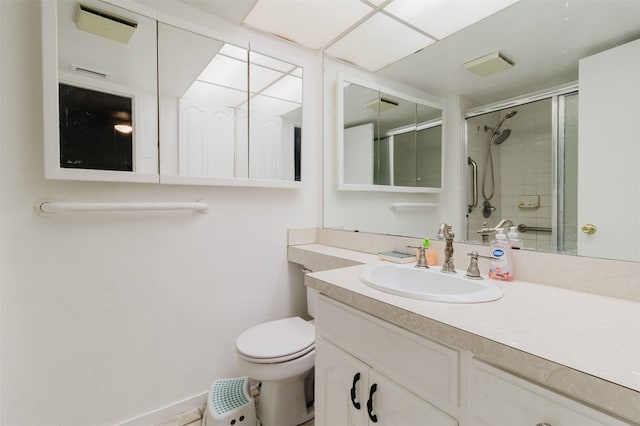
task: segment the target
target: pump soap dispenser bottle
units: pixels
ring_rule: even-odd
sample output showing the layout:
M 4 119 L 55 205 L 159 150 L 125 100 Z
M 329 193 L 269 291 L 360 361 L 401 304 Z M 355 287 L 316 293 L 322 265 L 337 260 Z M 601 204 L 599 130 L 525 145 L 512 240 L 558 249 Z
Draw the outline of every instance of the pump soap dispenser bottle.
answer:
M 491 242 L 491 254 L 493 258 L 490 261 L 489 277 L 495 279 L 506 281 L 511 281 L 514 279 L 513 266 L 511 260 L 510 252 L 511 246 L 507 240 L 507 235 L 504 234 L 504 228 L 498 228 L 495 238 L 497 238 Z
M 510 246 L 514 249 L 519 249 L 523 248 L 523 240 L 519 239 L 518 228 L 515 226 L 509 228 L 509 231 L 507 235 Z

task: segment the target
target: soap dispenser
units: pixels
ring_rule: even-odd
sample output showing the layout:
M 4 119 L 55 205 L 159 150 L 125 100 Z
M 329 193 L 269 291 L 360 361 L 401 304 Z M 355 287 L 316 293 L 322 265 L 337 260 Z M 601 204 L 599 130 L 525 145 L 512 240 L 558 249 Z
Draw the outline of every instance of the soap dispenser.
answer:
M 511 247 L 504 232 L 504 228 L 498 228 L 495 238 L 497 238 L 491 242 L 491 254 L 493 258 L 490 261 L 489 277 L 495 279 L 505 281 L 512 281 L 514 278 L 513 266 L 512 264 L 510 251 Z
M 520 238 L 519 240 L 518 228 L 515 226 L 511 227 L 510 226 L 507 236 L 508 241 L 512 249 L 519 249 L 523 248 L 523 242 Z

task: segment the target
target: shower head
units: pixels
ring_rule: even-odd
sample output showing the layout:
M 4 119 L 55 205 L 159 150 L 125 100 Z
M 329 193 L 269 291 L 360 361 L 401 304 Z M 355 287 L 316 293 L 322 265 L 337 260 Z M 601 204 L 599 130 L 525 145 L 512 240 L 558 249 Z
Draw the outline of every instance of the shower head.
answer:
M 492 136 L 500 134 L 499 130 L 500 128 L 506 120 L 511 118 L 515 116 L 517 114 L 517 110 L 513 110 L 509 112 L 498 122 L 498 123 L 495 127 L 491 128 L 491 127 L 485 125 L 484 128 L 485 132 L 489 130 L 492 130 Z M 505 136 L 504 139 L 505 139 L 509 136 Z
M 504 129 L 503 131 L 498 133 L 497 136 L 494 141 L 494 144 L 498 145 L 502 143 L 510 136 L 511 132 L 511 130 L 509 129 Z

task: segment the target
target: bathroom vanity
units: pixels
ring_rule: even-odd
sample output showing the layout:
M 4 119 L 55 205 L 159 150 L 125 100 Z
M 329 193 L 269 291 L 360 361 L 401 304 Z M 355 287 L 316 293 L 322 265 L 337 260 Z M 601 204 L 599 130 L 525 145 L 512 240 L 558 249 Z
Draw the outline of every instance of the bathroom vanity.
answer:
M 454 304 L 419 301 L 381 292 L 360 282 L 358 276 L 365 269 L 381 262 L 376 255 L 322 244 L 289 245 L 289 260 L 318 272 L 305 276 L 305 284 L 321 292 L 316 320 L 317 333 L 316 378 L 316 425 L 417 424 L 450 425 L 634 425 L 640 423 L 639 343 L 633 324 L 640 322 L 640 309 L 637 301 L 620 299 L 521 281 L 499 284 L 506 294 L 502 299 L 490 303 Z

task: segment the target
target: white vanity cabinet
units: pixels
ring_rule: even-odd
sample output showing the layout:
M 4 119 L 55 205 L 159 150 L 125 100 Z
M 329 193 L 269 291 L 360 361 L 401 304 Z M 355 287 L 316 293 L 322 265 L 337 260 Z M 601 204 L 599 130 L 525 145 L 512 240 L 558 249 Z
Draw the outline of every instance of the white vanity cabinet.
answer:
M 458 424 L 455 418 L 458 408 L 458 352 L 435 343 L 321 296 L 318 302 L 316 356 L 316 425 L 321 426 L 331 426 L 342 425 L 355 426 L 376 424 L 409 426 L 413 425 L 454 426 Z
M 462 396 L 468 404 L 468 426 L 522 425 L 567 426 L 620 426 L 628 424 L 527 381 L 490 366 L 473 358 L 470 363 L 467 387 L 468 394 Z

